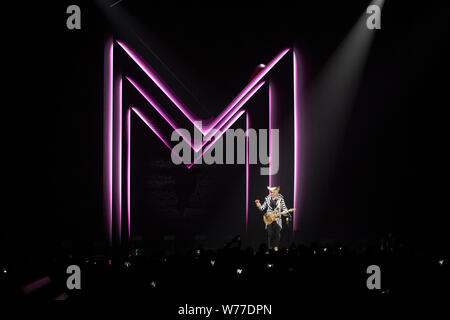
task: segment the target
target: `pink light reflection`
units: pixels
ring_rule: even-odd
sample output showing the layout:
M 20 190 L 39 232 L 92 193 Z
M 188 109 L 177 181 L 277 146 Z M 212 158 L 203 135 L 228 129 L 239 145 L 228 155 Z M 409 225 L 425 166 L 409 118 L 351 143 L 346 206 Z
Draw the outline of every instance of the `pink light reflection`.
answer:
M 162 136 L 159 132 L 144 115 L 137 110 L 136 108 L 132 107 L 131 108 L 146 124 L 157 136 L 171 151 L 171 148 L 169 144 Z
M 299 123 L 299 113 L 298 109 L 299 105 L 298 90 L 298 71 L 297 54 L 294 48 L 293 53 L 293 67 L 294 77 L 293 81 L 294 91 L 294 196 L 293 205 L 297 210 L 297 193 L 299 174 L 298 169 L 299 163 L 298 165 L 299 155 L 299 127 L 298 129 Z M 297 229 L 297 221 L 296 219 L 297 215 L 295 210 L 293 216 L 293 230 L 296 231 Z
M 107 197 L 108 197 L 107 201 L 109 206 L 107 210 L 108 210 L 108 219 L 107 228 L 108 238 L 111 245 L 112 241 L 112 205 L 113 183 L 112 179 L 113 171 L 113 43 L 111 42 L 109 49 L 109 53 L 108 88 L 109 105 L 108 124 L 108 175 L 108 187 L 109 191 Z
M 252 97 L 265 83 L 265 81 L 262 81 L 251 90 L 236 106 L 224 119 L 220 121 L 218 128 L 220 129 L 227 122 L 228 122 L 231 117 Z M 215 133 L 211 131 L 206 135 L 205 140 L 209 140 Z
M 166 121 L 188 144 L 196 153 L 207 144 L 210 139 L 214 136 L 215 132 L 221 129 L 244 104 L 263 86 L 265 82 L 263 81 L 256 85 L 235 107 L 228 115 L 221 120 L 218 126 L 218 129 L 209 131 L 197 147 L 195 144 L 197 142 L 192 143 L 191 139 L 185 136 L 182 132 L 178 130 L 178 126 L 170 117 L 164 110 L 160 104 L 154 99 L 139 85 L 132 79 L 128 77 L 126 77 L 129 82 L 137 89 L 152 106 Z
M 124 50 L 167 96 L 189 120 L 205 135 L 220 122 L 224 116 L 228 114 L 237 103 L 261 80 L 273 67 L 290 49 L 288 48 L 283 50 L 263 69 L 252 80 L 232 101 L 221 113 L 208 128 L 204 129 L 195 123 L 199 118 L 192 114 L 183 103 L 171 90 L 158 74 L 151 69 L 136 53 L 122 42 L 116 39 L 116 41 Z
M 30 293 L 43 287 L 51 283 L 52 282 L 50 277 L 48 276 L 46 276 L 42 278 L 28 284 L 22 287 L 22 291 L 26 294 L 30 294 Z
M 169 149 L 171 152 L 172 150 L 172 149 L 168 142 L 165 140 L 159 132 L 145 116 L 135 108 L 133 107 L 130 108 L 144 121 L 144 122 L 156 135 Z M 180 157 L 176 154 L 177 157 L 189 168 L 188 164 L 185 164 Z
M 269 83 L 269 186 L 272 186 L 272 172 L 271 168 L 272 158 L 272 146 L 271 139 L 272 119 L 272 86 L 270 82 Z
M 263 69 L 250 82 L 231 102 L 208 127 L 204 128 L 200 125 L 196 125 L 197 117 L 189 111 L 180 99 L 176 96 L 162 79 L 136 54 L 123 43 L 116 41 L 125 51 L 183 113 L 206 137 L 200 146 L 193 146 L 186 138 L 181 135 L 191 146 L 196 152 L 206 146 L 201 155 L 208 151 L 217 140 L 235 123 L 246 110 L 239 110 L 264 83 L 260 81 L 290 49 L 283 50 Z M 107 120 L 105 119 L 107 125 L 106 132 L 108 146 L 104 149 L 107 153 L 107 188 L 110 192 L 106 195 L 107 207 L 107 231 L 110 242 L 112 244 L 113 218 L 113 167 L 113 163 L 114 127 L 114 113 L 113 44 L 108 42 L 106 47 L 109 57 L 107 76 L 108 82 L 107 89 L 107 100 L 105 105 Z M 131 164 L 131 109 L 135 112 L 170 150 L 172 149 L 168 142 L 164 139 L 160 133 L 144 115 L 132 106 L 127 111 L 126 117 L 127 145 L 126 166 L 128 238 L 130 238 L 131 220 L 130 168 Z M 294 207 L 297 207 L 299 170 L 298 164 L 299 158 L 299 89 L 298 60 L 297 53 L 294 49 L 293 53 L 294 73 Z M 246 112 L 246 125 L 247 129 L 246 146 L 246 231 L 248 226 L 250 169 L 249 162 L 249 139 L 248 130 L 250 126 L 250 115 Z M 135 87 L 176 131 L 177 127 L 160 106 L 133 81 L 126 77 Z M 269 184 L 272 184 L 271 158 L 272 154 L 271 130 L 272 126 L 272 102 L 273 94 L 271 85 L 269 85 Z M 122 199 L 120 195 L 122 191 L 122 162 L 121 153 L 117 157 L 118 165 L 119 197 L 114 202 L 118 201 L 119 215 L 119 230 L 121 230 L 122 216 Z M 117 105 L 120 111 L 117 119 L 120 124 L 120 131 L 118 153 L 122 152 L 122 79 L 119 81 L 119 101 Z M 221 127 L 225 128 L 213 142 L 209 140 Z M 294 230 L 297 230 L 297 217 L 294 211 Z M 198 158 L 193 162 L 185 165 L 190 169 L 196 162 Z
M 151 69 L 151 67 L 144 63 L 142 59 L 131 49 L 122 42 L 118 40 L 115 40 L 124 50 L 138 65 L 153 81 L 166 95 L 179 109 L 189 120 L 193 123 L 199 119 L 193 115 L 182 102 L 171 90 L 166 83 L 162 80 L 158 74 Z M 198 129 L 201 130 L 201 128 Z
M 225 129 L 220 131 L 219 135 L 215 138 L 215 140 L 208 144 L 202 152 L 192 163 L 188 165 L 188 168 L 191 168 L 204 154 L 206 152 L 213 146 L 215 142 L 219 140 L 222 135 L 230 128 L 245 111 L 246 110 L 242 110 L 237 114 L 225 125 L 224 126 Z
M 131 231 L 130 225 L 131 215 L 130 205 L 131 201 L 130 196 L 130 183 L 131 153 L 131 108 L 128 108 L 127 113 L 127 117 L 126 121 L 127 125 L 126 127 L 127 133 L 127 162 L 126 166 L 127 174 L 127 215 L 128 235 L 128 239 L 130 239 Z
M 117 197 L 119 214 L 118 218 L 119 232 L 119 241 L 121 240 L 122 220 L 122 77 L 120 77 L 119 81 L 118 96 L 119 94 L 118 107 L 119 139 L 119 146 L 117 152 L 118 152 L 117 156 L 118 164 L 118 181 L 119 179 L 118 186 L 118 193 Z
M 246 112 L 246 232 L 248 228 L 248 221 L 249 201 L 249 169 L 250 171 L 249 162 L 249 137 L 250 121 L 248 112 Z
M 126 77 L 126 78 L 141 94 L 150 104 L 166 121 L 191 147 L 191 148 L 195 149 L 193 144 L 191 143 L 191 139 L 184 136 L 182 132 L 178 130 L 178 126 L 170 117 L 153 97 L 148 93 L 132 79 L 130 77 Z

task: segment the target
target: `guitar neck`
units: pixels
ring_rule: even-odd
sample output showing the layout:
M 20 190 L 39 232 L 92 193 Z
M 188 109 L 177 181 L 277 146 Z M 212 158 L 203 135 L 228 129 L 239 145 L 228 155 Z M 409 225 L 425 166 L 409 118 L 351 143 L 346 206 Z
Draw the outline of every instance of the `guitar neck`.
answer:
M 285 211 L 277 213 L 279 215 L 284 215 L 292 211 L 293 210 L 285 210 Z

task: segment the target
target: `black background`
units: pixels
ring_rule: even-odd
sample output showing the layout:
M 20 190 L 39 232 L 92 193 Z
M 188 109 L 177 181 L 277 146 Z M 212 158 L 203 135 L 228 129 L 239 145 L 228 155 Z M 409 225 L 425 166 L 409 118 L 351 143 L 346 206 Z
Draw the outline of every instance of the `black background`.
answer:
M 110 23 L 95 2 L 81 1 L 73 2 L 61 1 L 54 4 L 9 4 L 2 16 L 2 65 L 3 179 L 1 227 L 1 246 L 9 257 L 25 257 L 31 261 L 52 253 L 62 243 L 67 241 L 82 247 L 104 239 L 104 222 L 102 212 L 103 53 L 105 36 L 110 32 Z M 449 240 L 445 220 L 448 213 L 446 168 L 447 130 L 446 116 L 448 81 L 447 65 L 449 32 L 447 14 L 438 1 L 417 4 L 386 0 L 382 15 L 382 30 L 377 31 L 364 74 L 333 172 L 328 178 L 326 187 L 316 194 L 311 194 L 304 221 L 305 235 L 301 241 L 327 241 L 331 239 L 351 243 L 369 240 L 391 232 L 418 245 L 429 244 L 441 245 Z M 247 81 L 254 67 L 284 47 L 295 44 L 302 54 L 303 64 L 304 93 L 307 97 L 315 78 L 368 4 L 362 1 L 298 1 L 287 4 L 272 5 L 205 7 L 198 4 L 180 5 L 168 2 L 161 4 L 126 0 L 116 5 L 125 8 L 136 23 L 142 39 L 159 41 L 155 50 L 205 106 L 221 106 Z M 66 29 L 66 7 L 77 3 L 82 9 L 82 30 Z M 220 81 L 212 89 L 210 79 Z M 214 115 L 218 110 L 209 109 L 204 112 Z

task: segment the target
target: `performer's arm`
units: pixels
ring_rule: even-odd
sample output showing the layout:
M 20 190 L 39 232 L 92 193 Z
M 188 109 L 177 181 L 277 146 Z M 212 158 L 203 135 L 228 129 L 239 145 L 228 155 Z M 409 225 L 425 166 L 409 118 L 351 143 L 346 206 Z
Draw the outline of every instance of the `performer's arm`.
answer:
M 286 211 L 289 209 L 286 206 L 285 202 L 283 197 L 281 197 L 280 206 L 282 211 Z M 290 212 L 288 212 L 286 218 L 286 222 L 288 223 L 292 218 L 292 216 Z
M 285 201 L 284 203 L 284 199 L 285 198 L 281 197 L 280 205 L 281 207 L 281 211 L 287 211 L 288 209 L 286 206 Z
M 260 211 L 264 211 L 266 209 L 267 205 L 267 198 L 262 205 L 261 205 L 259 200 L 255 200 L 255 203 L 257 207 Z

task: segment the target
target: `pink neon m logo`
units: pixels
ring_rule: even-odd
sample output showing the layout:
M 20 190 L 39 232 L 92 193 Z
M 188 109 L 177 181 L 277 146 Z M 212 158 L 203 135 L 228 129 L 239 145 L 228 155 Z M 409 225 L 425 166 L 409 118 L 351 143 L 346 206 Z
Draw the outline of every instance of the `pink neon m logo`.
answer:
M 207 139 L 212 137 L 218 129 L 223 133 L 229 128 L 245 113 L 246 117 L 246 128 L 249 128 L 250 119 L 247 111 L 242 108 L 245 104 L 265 83 L 264 79 L 269 72 L 291 49 L 285 49 L 280 52 L 256 75 L 207 127 L 200 127 L 196 122 L 202 120 L 194 114 L 189 109 L 164 81 L 141 57 L 122 41 L 111 41 L 107 43 L 105 53 L 105 92 L 104 155 L 105 162 L 104 175 L 104 205 L 106 212 L 108 237 L 111 244 L 114 234 L 120 243 L 122 228 L 122 214 L 125 209 L 127 216 L 127 235 L 129 239 L 131 232 L 130 225 L 131 217 L 130 194 L 130 140 L 131 112 L 135 113 L 171 151 L 172 147 L 170 144 L 137 106 L 127 106 L 124 110 L 122 104 L 122 89 L 123 81 L 128 81 L 133 86 L 173 129 L 177 130 L 179 126 L 168 114 L 163 106 L 135 80 L 128 76 L 114 73 L 114 46 L 124 51 L 139 67 L 204 137 L 204 142 L 196 146 L 187 137 L 181 136 L 191 147 L 196 152 L 200 152 L 200 156 L 210 148 L 218 139 L 212 141 Z M 298 194 L 299 140 L 299 121 L 298 56 L 295 50 L 292 50 L 293 79 L 292 94 L 294 139 L 293 152 L 293 204 L 296 208 Z M 246 227 L 248 222 L 249 196 L 249 173 L 248 140 L 247 135 L 246 148 Z M 272 127 L 272 89 L 269 84 L 269 131 Z M 193 163 L 185 164 L 188 170 L 195 164 L 195 159 Z M 296 228 L 296 217 L 294 213 L 294 231 Z M 269 185 L 272 178 L 269 174 Z M 121 199 L 125 199 L 125 206 Z M 269 140 L 269 151 L 271 144 Z

